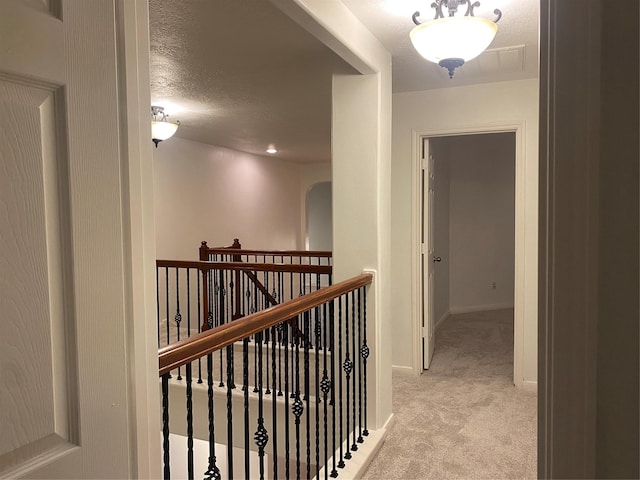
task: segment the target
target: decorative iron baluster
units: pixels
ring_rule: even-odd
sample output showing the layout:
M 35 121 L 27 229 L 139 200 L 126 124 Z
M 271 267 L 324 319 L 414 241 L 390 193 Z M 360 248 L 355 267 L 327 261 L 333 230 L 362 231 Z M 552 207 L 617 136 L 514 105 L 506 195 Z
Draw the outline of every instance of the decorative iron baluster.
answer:
M 170 323 L 169 319 L 170 315 L 169 296 L 170 296 L 169 285 L 169 268 L 165 266 L 165 280 L 166 302 L 166 324 L 167 322 L 166 328 L 167 338 L 166 345 L 169 345 L 171 343 L 170 338 Z
M 339 362 L 339 357 L 335 355 L 335 300 L 332 300 L 329 304 L 329 333 L 330 339 L 331 361 L 330 368 L 331 366 L 331 391 L 332 419 L 332 447 L 331 451 L 333 452 L 332 459 L 332 469 L 330 475 L 333 478 L 337 477 L 338 473 L 336 467 L 336 412 L 335 389 L 336 374 L 335 369 L 336 358 Z M 338 304 L 341 302 L 338 298 Z M 340 374 L 338 368 L 338 376 Z
M 160 325 L 161 320 L 160 311 L 160 301 L 159 278 L 159 268 L 156 264 L 156 296 L 157 318 L 157 336 L 158 348 L 162 347 L 161 346 L 161 336 L 160 331 L 161 323 Z
M 253 392 L 257 394 L 260 389 L 257 382 L 258 374 L 262 375 L 261 370 L 259 373 L 258 364 L 259 362 L 257 353 L 258 351 L 258 344 L 261 344 L 262 335 L 254 335 L 254 387 Z M 256 303 L 257 299 L 257 286 L 255 282 L 253 283 L 254 291 L 254 311 L 257 307 Z M 254 275 L 256 274 L 256 271 L 253 271 Z M 257 276 L 253 278 L 257 278 Z
M 338 327 L 337 331 L 338 337 L 338 354 L 337 359 L 339 367 L 338 368 L 339 392 L 338 396 L 339 406 L 339 440 L 338 442 L 340 453 L 338 468 L 344 468 L 345 466 L 343 450 L 343 399 L 342 374 L 340 370 L 342 367 L 341 363 L 342 355 L 342 308 L 344 297 L 340 297 L 338 300 Z
M 194 469 L 193 446 L 193 421 L 192 398 L 192 366 L 190 362 L 185 365 L 186 373 L 186 398 L 187 420 L 187 461 L 188 479 L 191 480 L 194 478 Z
M 315 443 L 316 477 L 317 479 L 319 476 L 320 462 L 320 429 L 319 425 L 320 421 L 319 414 L 320 416 L 320 392 L 319 369 L 319 358 L 320 352 L 318 346 L 320 344 L 321 326 L 319 318 L 320 312 L 320 307 L 316 307 L 314 310 L 314 321 L 315 343 L 316 347 L 315 356 L 315 375 L 314 379 L 315 389 Z
M 197 320 L 198 318 L 197 327 L 197 333 L 200 333 L 200 325 L 199 320 L 201 317 L 201 303 L 199 283 L 198 270 L 196 270 L 196 283 L 197 287 L 196 290 L 197 312 Z M 202 363 L 202 359 L 198 357 L 198 384 L 203 384 L 202 373 L 202 369 L 201 367 Z
M 296 443 L 296 478 L 300 479 L 300 417 L 304 411 L 304 405 L 300 398 L 299 371 L 299 341 L 295 341 L 295 399 L 292 408 L 295 417 Z M 295 322 L 296 328 L 298 325 L 299 316 L 297 316 Z
M 218 288 L 219 292 L 219 312 L 218 325 L 226 324 L 227 314 L 227 307 L 225 299 L 226 295 L 226 273 L 224 270 L 220 270 L 218 274 L 219 278 L 219 284 Z M 220 349 L 220 378 L 219 387 L 224 387 L 225 385 L 224 381 L 223 366 L 223 349 Z M 227 357 L 228 360 L 228 354 Z
M 328 395 L 331 390 L 331 382 L 328 377 L 327 366 L 327 331 L 328 325 L 327 310 L 328 306 L 325 302 L 322 307 L 323 311 L 323 315 L 322 324 L 324 341 L 323 344 L 323 372 L 322 379 L 320 383 L 320 388 L 323 394 L 323 407 L 324 413 L 323 417 L 324 435 L 324 466 L 325 480 L 327 480 L 329 472 L 328 457 Z
M 363 387 L 364 391 L 364 425 L 363 436 L 368 436 L 369 434 L 367 427 L 367 360 L 370 353 L 370 350 L 367 344 L 367 335 L 366 331 L 367 325 L 367 292 L 366 287 L 363 287 L 363 344 L 361 348 L 361 355 L 363 359 L 364 383 Z
M 228 478 L 234 478 L 233 473 L 233 425 L 232 402 L 232 371 L 233 367 L 232 358 L 232 345 L 226 347 L 227 357 L 227 456 Z
M 168 373 L 162 376 L 162 402 L 163 444 L 163 459 L 164 473 L 163 478 L 166 480 L 170 480 L 170 449 L 169 436 L 170 432 L 169 427 L 169 404 L 168 381 L 170 377 Z
M 215 438 L 214 406 L 213 383 L 213 354 L 207 354 L 207 384 L 208 406 L 209 448 L 208 468 L 204 475 L 205 475 L 204 480 L 221 480 L 221 476 L 220 471 L 216 463 Z
M 353 358 L 352 392 L 353 392 L 352 404 L 353 436 L 353 440 L 351 448 L 352 451 L 358 451 L 358 446 L 356 440 L 357 429 L 356 428 L 356 369 L 359 364 L 358 357 L 358 351 L 356 347 L 355 317 L 355 291 L 351 291 L 351 313 L 352 327 L 351 334 Z
M 362 365 L 363 364 L 359 363 L 358 374 L 358 419 L 359 433 L 357 441 L 359 443 L 363 443 L 362 430 Z M 362 359 L 362 348 L 363 346 L 361 336 L 362 305 L 361 302 L 362 302 L 361 295 L 362 288 L 360 288 L 357 293 L 358 315 L 357 332 L 358 340 L 358 344 L 360 347 L 360 356 Z
M 345 438 L 346 436 L 346 451 L 344 458 L 348 460 L 352 458 L 351 451 L 349 445 L 350 423 L 350 413 L 349 409 L 350 403 L 350 377 L 353 366 L 353 363 L 350 358 L 349 346 L 349 294 L 344 295 L 345 301 L 345 359 L 343 363 L 343 367 L 346 377 L 346 423 Z
M 175 268 L 176 278 L 176 313 L 174 319 L 176 324 L 177 336 L 177 341 L 180 342 L 180 325 L 182 320 L 182 316 L 180 312 L 180 302 L 179 279 L 179 268 L 177 267 Z M 181 368 L 179 366 L 177 380 L 182 380 L 181 372 Z
M 309 399 L 310 395 L 309 376 L 310 375 L 309 368 L 309 342 L 308 340 L 310 336 L 309 329 L 310 331 L 310 312 L 306 311 L 304 314 L 304 322 L 303 326 L 304 332 L 304 399 L 306 406 L 306 470 L 307 478 L 311 478 L 310 470 L 311 464 L 310 433 L 310 416 Z
M 256 335 L 257 354 L 258 358 L 258 427 L 255 433 L 254 438 L 255 442 L 258 447 L 259 463 L 259 476 L 260 480 L 264 480 L 264 462 L 265 448 L 269 439 L 267 430 L 264 426 L 263 405 L 263 378 L 262 369 L 263 365 L 262 348 L 263 336 L 264 332 L 258 332 Z
M 243 375 L 243 387 L 242 387 L 244 394 L 244 456 L 245 478 L 250 478 L 250 461 L 249 463 L 250 446 L 249 423 L 250 423 L 249 414 L 249 390 L 248 386 L 249 382 L 249 370 L 248 366 L 249 360 L 249 338 L 247 337 L 243 339 L 243 369 L 242 367 Z
M 283 396 L 282 387 L 282 359 L 281 355 L 282 351 L 282 347 L 284 343 L 284 336 L 283 334 L 285 326 L 282 323 L 278 325 L 279 339 L 278 358 L 278 396 Z M 276 276 L 278 292 L 282 293 L 282 274 L 281 272 Z M 273 296 L 280 302 L 281 296 Z M 275 288 L 274 291 L 275 294 Z
M 285 435 L 285 478 L 288 480 L 290 477 L 290 460 L 289 419 L 289 361 L 288 350 L 289 346 L 288 333 L 289 324 L 281 323 L 283 337 L 284 355 L 284 409 L 284 419 L 285 423 L 284 427 Z
M 276 373 L 275 375 L 276 367 L 276 345 L 278 332 L 276 327 L 272 327 L 271 329 L 272 349 L 271 354 L 272 372 L 273 370 L 272 379 L 272 416 L 273 454 L 273 478 L 278 478 L 278 469 L 277 432 L 277 402 Z
M 267 395 L 271 395 L 270 384 L 270 370 L 267 364 L 266 373 L 266 388 L 264 393 Z M 266 358 L 269 359 L 269 334 L 270 330 L 264 330 L 265 340 L 264 342 L 266 347 Z M 263 272 L 264 285 L 265 289 L 268 293 L 268 288 L 269 284 L 268 279 L 267 272 Z M 266 308 L 267 299 L 263 294 L 262 299 L 263 304 L 262 309 Z

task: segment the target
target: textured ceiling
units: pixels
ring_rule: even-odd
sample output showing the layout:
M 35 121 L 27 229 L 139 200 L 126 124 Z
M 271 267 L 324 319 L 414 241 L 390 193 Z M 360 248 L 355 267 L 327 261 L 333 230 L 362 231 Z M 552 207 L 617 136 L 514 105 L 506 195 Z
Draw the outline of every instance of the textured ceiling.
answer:
M 277 158 L 298 162 L 330 162 L 331 106 L 331 74 L 350 68 L 335 54 L 291 20 L 268 0 L 150 0 L 151 64 L 151 84 L 152 104 L 165 107 L 172 120 L 181 120 L 181 126 L 175 136 L 264 156 L 268 144 L 274 143 L 278 149 Z M 483 0 L 475 15 L 493 18 L 492 10 L 499 7 L 503 12 L 497 36 L 487 52 L 457 70 L 453 80 L 449 80 L 445 70 L 422 59 L 411 46 L 407 33 L 414 27 L 410 16 L 419 9 L 422 21 L 432 18 L 431 0 L 341 0 L 381 42 L 393 57 L 393 92 L 411 91 L 536 77 L 538 61 L 538 0 Z
M 499 8 L 504 14 L 498 23 L 498 32 L 486 55 L 486 53 L 457 69 L 453 79 L 449 79 L 446 70 L 432 63 L 425 61 L 414 49 L 409 38 L 409 32 L 415 26 L 411 18 L 412 14 L 417 11 L 421 12 L 420 20 L 424 22 L 434 17 L 434 9 L 430 7 L 432 0 L 341 0 L 381 42 L 393 56 L 393 92 L 415 91 L 490 82 L 512 80 L 538 77 L 538 62 L 539 0 L 480 0 L 480 4 L 474 11 L 476 16 L 494 19 L 493 9 Z M 485 65 L 481 66 L 477 65 L 487 56 L 491 57 L 491 50 L 516 46 L 524 46 L 524 55 L 521 70 L 516 70 L 510 62 L 504 65 L 494 59 L 485 60 Z M 460 8 L 458 16 L 465 11 Z
M 331 89 L 331 74 L 334 69 L 347 67 L 333 53 L 266 0 L 150 0 L 151 61 L 151 85 L 152 105 L 164 106 L 171 119 L 182 122 L 176 136 L 201 142 L 265 156 L 268 144 L 275 144 L 279 151 L 277 158 L 303 162 L 330 161 Z

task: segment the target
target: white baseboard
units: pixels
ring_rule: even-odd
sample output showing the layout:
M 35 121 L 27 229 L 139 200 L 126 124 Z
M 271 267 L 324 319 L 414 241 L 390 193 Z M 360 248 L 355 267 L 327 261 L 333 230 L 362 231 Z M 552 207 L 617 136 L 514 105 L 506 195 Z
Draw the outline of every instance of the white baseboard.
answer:
M 507 303 L 503 304 L 489 304 L 470 306 L 454 307 L 450 307 L 449 314 L 452 315 L 468 313 L 486 311 L 498 310 L 509 309 L 513 309 L 514 307 L 513 303 Z
M 448 311 L 444 313 L 440 319 L 438 319 L 435 325 L 435 331 L 437 332 L 442 326 L 449 317 L 450 317 L 451 313 L 452 312 Z
M 526 391 L 536 392 L 537 394 L 538 386 L 536 381 L 522 381 L 522 383 L 518 386 L 521 388 Z
M 415 375 L 416 372 L 413 371 L 413 367 L 406 367 L 402 365 L 392 365 L 391 368 L 393 372 L 394 373 L 398 373 L 402 375 Z

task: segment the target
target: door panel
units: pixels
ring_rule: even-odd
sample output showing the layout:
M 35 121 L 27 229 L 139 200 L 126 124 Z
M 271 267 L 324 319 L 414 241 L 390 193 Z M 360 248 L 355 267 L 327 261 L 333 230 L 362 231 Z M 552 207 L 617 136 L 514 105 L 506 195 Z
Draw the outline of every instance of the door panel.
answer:
M 1 0 L 0 7 L 0 221 L 0 477 L 45 477 L 50 478 L 131 477 L 131 426 L 127 342 L 126 268 L 123 249 L 125 242 L 122 187 L 115 12 L 115 0 Z
M 423 277 L 422 281 L 423 295 L 423 304 L 422 308 L 423 320 L 423 368 L 428 370 L 434 353 L 435 341 L 435 265 L 433 260 L 435 256 L 434 245 L 434 208 L 435 202 L 434 191 L 435 173 L 433 156 L 429 152 L 429 138 L 424 138 L 423 142 L 422 203 L 422 267 Z

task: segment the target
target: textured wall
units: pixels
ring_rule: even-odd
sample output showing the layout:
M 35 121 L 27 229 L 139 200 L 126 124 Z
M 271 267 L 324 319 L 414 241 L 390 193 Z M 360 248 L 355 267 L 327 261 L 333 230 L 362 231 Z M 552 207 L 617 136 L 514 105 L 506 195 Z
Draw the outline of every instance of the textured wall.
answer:
M 300 221 L 301 217 L 299 168 L 296 164 L 181 139 L 175 137 L 162 143 L 154 151 L 154 184 L 156 223 L 157 258 L 196 260 L 201 240 L 206 240 L 211 247 L 229 245 L 237 236 L 245 248 L 286 249 L 300 249 Z

